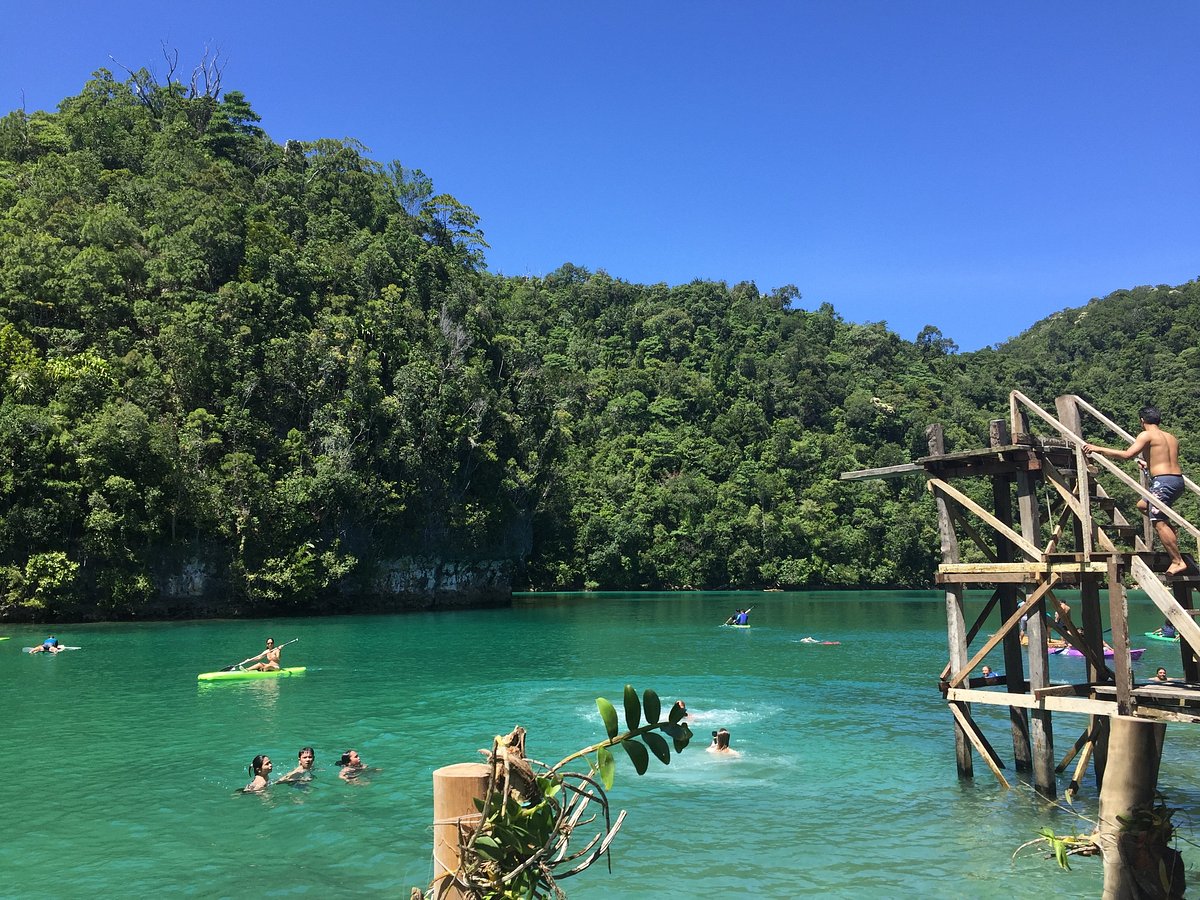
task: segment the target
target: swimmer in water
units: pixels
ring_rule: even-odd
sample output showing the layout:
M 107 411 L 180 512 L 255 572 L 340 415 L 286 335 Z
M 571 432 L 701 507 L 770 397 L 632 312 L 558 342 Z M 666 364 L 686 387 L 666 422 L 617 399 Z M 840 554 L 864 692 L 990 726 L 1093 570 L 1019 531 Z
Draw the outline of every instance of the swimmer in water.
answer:
M 348 782 L 357 779 L 366 769 L 357 751 L 351 749 L 344 752 L 338 762 L 338 765 L 342 767 L 338 777 Z
M 713 739 L 711 745 L 707 748 L 707 752 L 728 755 L 736 757 L 741 755 L 739 751 L 733 749 L 729 746 L 730 742 L 730 734 L 727 729 L 722 728 L 712 732 Z
M 313 767 L 315 760 L 315 754 L 312 747 L 303 747 L 298 754 L 298 764 L 296 768 L 277 779 L 276 783 L 291 783 L 311 780 L 313 776 Z
M 270 758 L 264 755 L 256 755 L 248 768 L 249 773 L 253 776 L 252 781 L 243 788 L 243 792 L 260 792 L 265 790 L 270 784 L 269 778 L 272 767 Z

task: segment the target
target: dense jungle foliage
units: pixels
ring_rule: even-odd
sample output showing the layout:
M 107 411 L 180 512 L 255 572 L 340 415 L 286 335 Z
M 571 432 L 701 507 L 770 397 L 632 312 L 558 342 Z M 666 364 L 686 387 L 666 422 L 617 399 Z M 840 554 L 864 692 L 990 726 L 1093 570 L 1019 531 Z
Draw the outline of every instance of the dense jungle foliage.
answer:
M 879 324 L 846 323 L 829 304 L 808 312 L 791 285 L 763 294 L 752 284 L 637 285 L 567 264 L 544 278 L 508 278 L 487 272 L 478 217 L 417 170 L 374 162 L 351 140 L 273 143 L 241 93 L 203 94 L 138 74 L 123 83 L 103 70 L 55 113 L 13 111 L 0 122 L 0 608 L 51 614 L 83 607 L 114 615 L 137 613 L 188 563 L 201 560 L 239 603 L 271 610 L 376 592 L 379 562 L 397 558 L 512 560 L 520 589 L 928 585 L 937 559 L 936 521 L 921 478 L 840 483 L 841 471 L 900 463 L 925 454 L 924 427 L 941 420 L 951 449 L 980 447 L 1014 386 L 1049 406 L 1057 393 L 1079 392 L 1123 422 L 1151 398 L 1190 445 L 1200 426 L 1191 401 L 1197 376 L 1200 284 L 1124 291 L 1052 317 L 1005 345 L 964 355 L 932 325 L 910 343 Z

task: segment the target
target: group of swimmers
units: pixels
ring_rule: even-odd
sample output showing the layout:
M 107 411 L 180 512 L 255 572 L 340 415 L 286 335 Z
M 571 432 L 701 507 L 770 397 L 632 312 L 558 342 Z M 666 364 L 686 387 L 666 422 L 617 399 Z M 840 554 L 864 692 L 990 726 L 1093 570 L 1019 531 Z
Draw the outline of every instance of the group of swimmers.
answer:
M 273 765 L 269 755 L 256 755 L 247 769 L 253 780 L 243 788 L 243 792 L 252 793 L 264 791 L 272 784 L 305 782 L 312 780 L 315 757 L 314 748 L 305 746 L 298 752 L 298 764 L 294 769 L 272 782 L 271 777 Z M 347 749 L 336 763 L 340 768 L 338 777 L 348 782 L 356 781 L 367 768 L 356 750 Z
M 711 731 L 712 741 L 707 748 L 707 752 L 737 757 L 741 756 L 740 752 L 730 747 L 730 732 L 724 728 Z M 691 717 L 684 700 L 676 700 L 672 709 L 681 711 L 682 715 L 676 715 L 673 720 L 680 721 Z

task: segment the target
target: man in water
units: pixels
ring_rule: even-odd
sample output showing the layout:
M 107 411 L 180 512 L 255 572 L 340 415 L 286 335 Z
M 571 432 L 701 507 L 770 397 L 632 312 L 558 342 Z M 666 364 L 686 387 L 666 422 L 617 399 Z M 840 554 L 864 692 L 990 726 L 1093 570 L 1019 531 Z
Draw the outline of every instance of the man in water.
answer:
M 999 678 L 988 665 L 985 664 L 982 668 L 981 673 L 986 683 L 991 684 L 998 684 Z
M 1164 667 L 1159 667 L 1156 672 L 1155 679 L 1160 682 L 1164 682 L 1168 681 L 1168 676 L 1166 671 Z
M 312 769 L 316 758 L 313 748 L 305 746 L 298 752 L 298 764 L 296 768 L 278 779 L 276 783 L 283 783 L 312 780 L 313 775 Z
M 707 752 L 732 756 L 736 757 L 741 755 L 739 751 L 735 750 L 730 747 L 730 734 L 727 729 L 723 728 L 712 732 L 713 741 L 707 749 Z
M 1170 559 L 1166 575 L 1179 575 L 1185 573 L 1191 567 L 1183 560 L 1179 547 L 1175 525 L 1162 512 L 1160 507 L 1169 507 L 1184 491 L 1184 482 L 1178 457 L 1178 439 L 1160 427 L 1161 416 L 1158 410 L 1150 405 L 1140 409 L 1140 422 L 1143 430 L 1124 451 L 1086 443 L 1083 448 L 1085 454 L 1097 453 L 1117 459 L 1128 460 L 1139 456 L 1149 449 L 1149 473 L 1151 480 L 1149 490 L 1160 506 L 1150 505 L 1144 498 L 1138 502 L 1138 508 L 1144 512 L 1148 510 L 1150 519 Z M 1146 465 L 1139 458 L 1139 465 Z
M 280 661 L 282 648 L 276 648 L 272 637 L 267 637 L 266 642 L 266 648 L 263 652 L 244 661 L 243 665 L 258 660 L 263 660 L 257 664 L 247 667 L 251 670 L 266 671 L 278 671 L 281 667 Z

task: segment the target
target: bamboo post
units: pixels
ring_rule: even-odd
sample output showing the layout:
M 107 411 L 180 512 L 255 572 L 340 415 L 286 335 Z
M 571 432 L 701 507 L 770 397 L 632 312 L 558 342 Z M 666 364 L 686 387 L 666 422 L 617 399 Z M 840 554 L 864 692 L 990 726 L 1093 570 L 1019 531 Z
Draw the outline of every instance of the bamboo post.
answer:
M 1024 665 L 1018 630 L 1010 629 L 1003 637 L 1003 651 L 1005 670 L 1007 677 L 1006 688 L 1011 693 L 1025 693 Z M 1028 718 L 1024 708 L 1009 706 L 1015 768 L 1019 772 L 1030 771 L 1032 767 Z M 1013 522 L 1012 508 L 1011 479 L 1003 475 L 992 475 L 993 506 L 996 517 L 1007 527 L 1011 529 Z M 1000 584 L 998 588 L 1001 619 L 1006 622 L 1017 610 L 1017 587 L 1013 584 Z M 992 420 L 989 429 L 990 447 L 995 451 L 1011 442 L 1004 420 Z M 996 539 L 996 553 L 998 562 L 1012 562 L 1016 557 L 1014 545 L 999 532 Z
M 964 589 L 960 584 L 953 584 L 947 588 L 945 600 L 947 620 L 949 659 L 953 671 L 959 670 L 967 663 L 968 653 L 965 620 L 962 601 Z M 959 548 L 945 497 L 935 491 L 942 561 L 947 564 L 959 562 Z M 958 712 L 952 707 L 958 775 L 963 778 L 973 778 L 973 767 L 970 738 L 958 719 Z M 932 424 L 926 429 L 927 445 L 931 456 L 944 455 L 944 433 L 941 424 Z M 969 708 L 964 704 L 961 710 L 969 716 Z
M 460 862 L 459 848 L 460 834 L 472 831 L 477 824 L 480 814 L 475 804 L 476 799 L 482 800 L 486 794 L 490 771 L 489 765 L 481 763 L 459 763 L 438 768 L 433 774 L 433 851 L 434 873 L 433 879 L 435 900 L 456 900 L 465 896 L 454 877 Z

